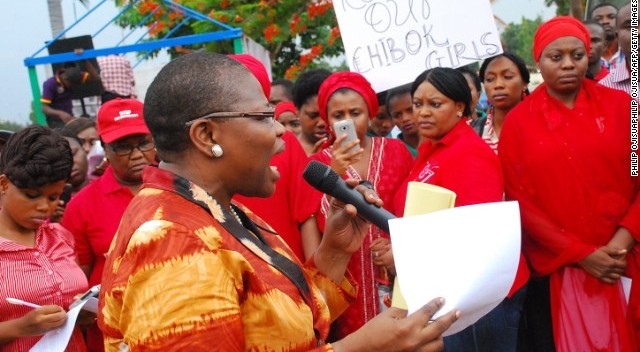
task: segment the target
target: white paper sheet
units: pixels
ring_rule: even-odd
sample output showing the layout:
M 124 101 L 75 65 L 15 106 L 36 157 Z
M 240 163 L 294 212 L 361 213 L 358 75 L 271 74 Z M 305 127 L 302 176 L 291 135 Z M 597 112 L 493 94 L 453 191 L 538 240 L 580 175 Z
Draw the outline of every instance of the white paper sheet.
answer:
M 629 303 L 630 292 L 632 283 L 632 279 L 624 276 L 621 276 L 620 279 L 627 304 Z
M 435 297 L 444 297 L 446 301 L 444 307 L 435 315 L 434 319 L 454 309 L 461 310 L 461 317 L 442 336 L 447 336 L 460 331 L 472 324 L 494 308 L 505 298 L 513 283 L 520 258 L 521 228 L 519 208 L 517 202 L 500 202 L 454 208 L 423 215 L 395 219 L 389 221 L 390 229 L 398 280 L 411 314 Z
M 67 319 L 63 326 L 57 329 L 47 332 L 30 350 L 30 352 L 64 352 L 68 344 L 74 329 L 77 318 L 80 312 L 83 309 L 96 313 L 98 300 L 92 297 L 85 301 L 67 312 Z

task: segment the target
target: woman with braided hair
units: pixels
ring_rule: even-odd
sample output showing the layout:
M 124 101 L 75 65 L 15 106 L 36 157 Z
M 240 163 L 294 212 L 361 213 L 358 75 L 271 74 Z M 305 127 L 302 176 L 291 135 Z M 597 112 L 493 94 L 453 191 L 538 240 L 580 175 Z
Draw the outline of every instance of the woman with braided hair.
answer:
M 73 301 L 74 297 L 87 289 L 87 279 L 76 263 L 74 251 L 73 236 L 58 224 L 49 223 L 48 219 L 55 210 L 64 186 L 70 176 L 73 163 L 70 147 L 65 139 L 46 127 L 32 126 L 14 134 L 7 142 L 0 158 L 0 192 L 2 196 L 2 207 L 0 211 L 0 298 L 0 350 L 5 351 L 25 351 L 32 347 L 43 334 L 62 325 L 66 319 L 65 311 Z M 81 333 L 76 329 L 66 351 L 86 351 Z M 20 305 L 12 305 L 4 300 L 8 297 L 15 298 L 42 306 L 36 309 Z

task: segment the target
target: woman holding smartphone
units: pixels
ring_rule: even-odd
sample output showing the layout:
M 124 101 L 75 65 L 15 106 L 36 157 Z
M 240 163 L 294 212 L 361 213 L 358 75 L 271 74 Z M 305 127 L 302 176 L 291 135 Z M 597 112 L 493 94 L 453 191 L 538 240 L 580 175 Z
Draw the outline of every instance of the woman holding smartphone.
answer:
M 321 117 L 330 128 L 331 134 L 338 135 L 340 130 L 346 129 L 347 133 L 336 138 L 332 146 L 312 156 L 311 159 L 325 163 L 345 178 L 352 178 L 363 181 L 368 181 L 376 190 L 387 209 L 393 212 L 391 208 L 393 197 L 412 167 L 413 157 L 400 140 L 381 137 L 366 137 L 367 125 L 379 110 L 376 94 L 369 83 L 361 74 L 349 72 L 339 72 L 331 75 L 321 85 L 318 95 L 318 102 Z M 388 292 L 389 272 L 393 273 L 389 235 L 372 225 L 360 249 L 351 258 L 348 268 L 359 286 L 358 298 L 333 325 L 331 338 L 339 339 L 356 330 L 379 313 L 385 308 L 380 299 L 383 293 Z M 323 214 L 327 214 L 329 204 L 325 196 L 321 206 Z M 356 140 L 348 140 L 349 129 L 353 129 Z M 323 228 L 324 216 L 319 216 L 319 225 Z M 352 125 L 344 122 L 353 121 Z M 343 127 L 335 128 L 336 124 Z
M 64 187 L 70 176 L 73 163 L 70 147 L 65 139 L 46 127 L 33 126 L 16 133 L 8 141 L 0 158 L 0 188 L 3 203 L 0 213 L 0 299 L 0 351 L 27 351 L 47 332 L 61 326 L 67 318 L 65 310 L 74 301 L 74 297 L 87 289 L 87 279 L 76 262 L 72 235 L 58 224 L 48 223 L 47 220 L 55 210 Z M 85 351 L 86 347 L 80 331 L 76 329 L 67 347 L 67 351 Z M 13 298 L 35 304 L 38 308 L 9 304 L 4 298 Z

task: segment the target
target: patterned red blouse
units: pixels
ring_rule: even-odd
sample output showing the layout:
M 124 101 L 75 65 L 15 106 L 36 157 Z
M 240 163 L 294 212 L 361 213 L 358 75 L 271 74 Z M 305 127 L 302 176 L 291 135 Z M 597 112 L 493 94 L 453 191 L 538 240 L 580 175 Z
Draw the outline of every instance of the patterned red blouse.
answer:
M 343 312 L 355 295 L 355 290 L 346 279 L 339 285 L 316 270 L 313 262 L 302 265 L 280 237 L 272 233 L 270 227 L 243 207 L 235 207 L 242 225 L 201 188 L 165 170 L 149 166 L 143 173 L 144 187 L 136 196 L 125 213 L 107 258 L 99 304 L 99 324 L 104 333 L 106 351 L 121 351 L 123 343 L 132 351 L 148 350 L 177 351 L 270 351 L 297 352 L 313 350 L 332 351 L 331 346 L 323 344 L 329 332 L 330 322 Z

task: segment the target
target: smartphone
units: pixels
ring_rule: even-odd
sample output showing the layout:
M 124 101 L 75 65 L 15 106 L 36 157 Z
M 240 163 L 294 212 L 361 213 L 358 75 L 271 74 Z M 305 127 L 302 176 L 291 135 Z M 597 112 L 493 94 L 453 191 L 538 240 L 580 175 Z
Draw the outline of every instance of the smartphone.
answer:
M 72 193 L 72 185 L 68 183 L 64 185 L 64 187 L 62 192 L 59 198 L 60 200 L 64 201 L 64 205 L 66 206 L 70 200 Z
M 346 139 L 341 142 L 344 144 L 348 144 L 353 141 L 358 139 L 354 124 L 352 119 L 346 119 L 334 123 L 333 128 L 335 134 L 337 139 L 343 135 L 347 135 Z M 349 149 L 348 152 L 354 152 L 360 150 L 360 145 L 356 144 L 356 145 Z

